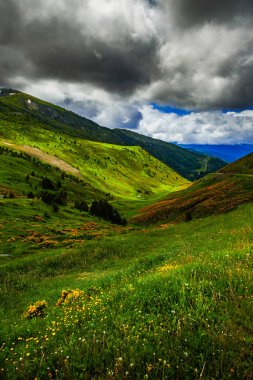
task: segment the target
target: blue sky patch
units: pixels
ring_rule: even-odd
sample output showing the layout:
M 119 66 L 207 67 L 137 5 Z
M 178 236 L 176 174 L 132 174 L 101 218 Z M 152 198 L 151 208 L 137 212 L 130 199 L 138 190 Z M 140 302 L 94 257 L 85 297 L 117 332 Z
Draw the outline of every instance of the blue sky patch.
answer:
M 185 115 L 189 115 L 191 112 L 184 109 L 173 107 L 166 105 L 159 105 L 155 103 L 151 103 L 153 109 L 160 111 L 162 113 L 174 113 L 181 116 Z

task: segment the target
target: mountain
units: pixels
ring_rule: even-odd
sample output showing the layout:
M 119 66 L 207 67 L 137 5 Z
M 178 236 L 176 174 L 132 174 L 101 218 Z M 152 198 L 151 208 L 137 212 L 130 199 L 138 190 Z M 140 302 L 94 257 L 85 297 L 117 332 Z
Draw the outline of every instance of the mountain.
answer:
M 229 163 L 233 162 L 250 153 L 253 152 L 253 145 L 251 144 L 247 144 L 225 145 L 209 145 L 189 144 L 180 144 L 181 147 L 213 157 L 217 157 L 226 162 Z
M 131 131 L 122 129 L 116 129 L 114 130 L 121 138 L 126 145 L 139 145 L 155 157 L 169 166 L 186 178 L 190 180 L 194 180 L 203 177 L 206 173 L 214 172 L 225 165 L 225 162 L 217 158 L 208 157 L 196 152 L 192 152 L 179 146 L 149 137 L 141 135 Z
M 220 214 L 231 211 L 244 203 L 253 201 L 253 153 L 245 157 L 234 163 L 230 164 L 216 173 L 209 174 L 186 189 L 170 195 L 165 199 L 152 205 L 147 206 L 141 209 L 138 214 L 131 221 L 138 223 L 149 224 L 161 222 L 173 222 L 188 221 L 197 218 L 202 218 L 207 216 Z
M 79 139 L 75 139 L 60 133 L 56 134 L 51 131 L 31 128 L 27 134 L 18 135 L 14 138 L 20 142 L 12 142 L 4 139 L 0 140 L 0 146 L 7 147 L 16 151 L 21 152 L 54 166 L 79 178 L 85 185 L 94 189 L 110 199 L 118 198 L 123 199 L 142 200 L 156 194 L 170 192 L 188 184 L 188 181 L 175 172 L 170 168 L 152 156 L 140 147 L 124 147 L 116 145 L 101 143 Z M 91 191 L 88 195 L 88 199 L 94 198 Z
M 111 129 L 102 127 L 95 123 L 70 111 L 64 109 L 26 94 L 10 89 L 1 89 L 0 100 L 0 117 L 1 127 L 0 136 L 7 138 L 14 137 L 17 133 L 22 134 L 25 128 L 35 129 L 36 128 L 46 129 L 51 131 L 64 133 L 73 138 L 78 138 L 93 141 L 128 146 L 140 146 L 153 156 L 167 165 L 184 177 L 190 180 L 194 180 L 202 177 L 206 174 L 217 170 L 225 165 L 225 162 L 216 158 L 211 158 L 199 153 L 190 151 L 166 142 L 141 135 L 131 131 L 120 129 Z
M 78 177 L 88 186 L 112 200 L 115 198 L 119 199 L 145 200 L 157 194 L 173 191 L 188 184 L 187 180 L 182 177 L 168 166 L 151 155 L 140 146 L 124 146 L 116 144 L 103 143 L 79 138 L 77 134 L 86 135 L 86 131 L 101 131 L 110 134 L 111 130 L 96 125 L 91 122 L 83 120 L 77 115 L 20 93 L 11 92 L 12 95 L 5 95 L 0 98 L 0 142 L 2 146 L 30 155 L 49 164 L 57 167 Z M 83 128 L 74 124 L 75 120 L 83 123 Z M 92 191 L 87 197 L 92 200 Z
M 253 175 L 253 153 L 251 153 L 233 163 L 228 165 L 221 169 L 220 170 L 221 173 L 225 173 L 229 174 L 233 173 L 234 174 L 238 174 Z

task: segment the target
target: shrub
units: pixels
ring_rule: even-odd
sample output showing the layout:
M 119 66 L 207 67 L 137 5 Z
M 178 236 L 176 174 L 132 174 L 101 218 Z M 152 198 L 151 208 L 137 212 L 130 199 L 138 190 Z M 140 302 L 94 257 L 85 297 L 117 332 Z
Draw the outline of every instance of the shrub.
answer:
M 47 302 L 44 300 L 40 301 L 38 301 L 34 304 L 29 306 L 27 310 L 24 314 L 24 316 L 26 319 L 30 319 L 38 317 L 40 317 L 42 318 L 46 316 Z
M 49 205 L 55 204 L 62 205 L 67 205 L 67 194 L 65 191 L 61 191 L 57 193 L 55 193 L 47 191 L 42 191 L 41 194 L 41 198 L 43 202 Z
M 101 200 L 99 201 L 93 201 L 92 206 L 91 204 L 90 211 L 91 215 L 94 215 L 102 218 L 106 220 L 110 221 L 115 224 L 124 225 L 126 225 L 126 220 L 121 218 L 121 217 L 117 209 L 116 209 L 111 205 L 109 204 L 107 200 Z
M 53 210 L 56 214 L 59 210 L 59 207 L 55 202 L 52 207 L 53 207 Z
M 34 199 L 35 196 L 34 196 L 33 192 L 29 192 L 27 195 L 28 198 L 33 199 Z
M 71 290 L 62 290 L 61 295 L 56 304 L 57 306 L 61 306 L 64 304 L 68 304 L 83 299 L 84 295 L 84 292 L 78 289 L 74 290 L 70 289 Z
M 74 208 L 79 209 L 77 210 L 88 212 L 89 210 L 88 204 L 84 201 L 75 201 L 74 206 Z
M 44 189 L 53 190 L 55 189 L 55 185 L 54 185 L 53 181 L 46 177 L 42 179 L 42 188 Z

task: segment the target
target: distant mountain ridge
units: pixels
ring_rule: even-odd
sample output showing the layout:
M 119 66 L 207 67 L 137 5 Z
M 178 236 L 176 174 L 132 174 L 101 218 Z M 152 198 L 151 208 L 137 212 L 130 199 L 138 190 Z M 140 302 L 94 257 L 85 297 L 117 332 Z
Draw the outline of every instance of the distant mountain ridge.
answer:
M 225 144 L 218 145 L 196 144 L 180 144 L 181 147 L 203 154 L 207 154 L 208 156 L 220 158 L 220 159 L 225 161 L 225 162 L 229 163 L 233 162 L 250 153 L 253 152 L 253 144 L 245 144 L 223 145 Z
M 57 132 L 62 132 L 72 137 L 80 138 L 93 141 L 128 146 L 140 146 L 153 156 L 167 165 L 184 177 L 190 180 L 199 179 L 209 172 L 213 172 L 224 166 L 225 162 L 219 159 L 208 157 L 202 154 L 178 147 L 177 145 L 158 140 L 130 131 L 122 129 L 111 129 L 100 126 L 92 121 L 59 107 L 26 94 L 10 89 L 2 89 L 0 95 L 0 121 L 24 126 L 38 124 L 42 127 Z

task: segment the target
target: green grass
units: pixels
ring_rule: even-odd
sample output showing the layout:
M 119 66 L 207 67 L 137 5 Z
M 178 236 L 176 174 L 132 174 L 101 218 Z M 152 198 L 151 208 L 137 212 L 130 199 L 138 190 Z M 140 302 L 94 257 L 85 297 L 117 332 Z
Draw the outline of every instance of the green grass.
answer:
M 201 378 L 212 379 L 250 379 L 252 375 L 250 341 L 252 330 L 252 269 L 253 205 L 248 203 L 232 213 L 160 228 L 151 228 L 113 234 L 96 241 L 92 240 L 72 249 L 42 250 L 35 254 L 13 260 L 2 257 L 1 284 L 2 335 L 1 364 L 2 377 L 6 379 L 54 378 L 65 379 L 124 379 L 148 379 L 197 379 Z M 45 299 L 48 304 L 46 318 L 24 319 L 23 314 L 32 303 Z M 85 292 L 59 307 L 55 305 L 63 289 L 78 289 Z
M 253 153 L 251 153 L 234 162 L 226 166 L 219 171 L 222 173 L 231 173 L 238 174 L 253 175 Z
M 169 195 L 168 193 L 188 186 L 188 182 L 140 147 L 129 147 L 83 140 L 80 135 L 90 130 L 93 137 L 100 131 L 100 127 L 60 108 L 33 98 L 31 103 L 26 102 L 31 96 L 21 94 L 0 98 L 0 136 L 3 144 L 11 140 L 15 146 L 8 150 L 0 148 L 0 193 L 14 196 L 0 199 L 0 378 L 7 379 L 192 379 L 252 379 L 251 321 L 253 292 L 252 273 L 253 203 L 248 203 L 229 213 L 175 224 L 170 223 L 150 227 L 116 226 L 73 208 L 75 200 L 109 199 L 120 211 L 122 216 L 130 218 L 140 208 L 156 201 L 165 210 L 164 197 L 176 204 L 174 212 L 178 222 L 189 208 L 194 218 L 210 215 L 218 211 L 228 211 L 244 202 L 252 200 L 252 180 L 249 175 L 235 174 L 212 174 L 182 191 Z M 38 198 L 30 199 L 26 196 L 30 191 L 39 195 L 45 175 L 55 183 L 61 182 L 61 189 L 67 193 L 68 203 L 56 212 Z M 20 151 L 22 145 L 32 146 L 56 156 L 78 169 L 83 178 L 75 177 Z M 38 312 L 38 303 L 47 305 L 44 315 L 27 319 L 27 315 Z M 153 148 L 166 156 L 166 147 L 154 143 Z M 197 170 L 205 171 L 211 162 L 201 161 Z M 111 132 L 105 129 L 102 137 L 106 140 Z M 125 138 L 138 138 L 127 132 Z
M 105 193 L 110 193 L 111 197 L 136 200 L 140 197 L 148 198 L 151 195 L 174 191 L 188 184 L 188 181 L 161 162 L 156 159 L 140 147 L 125 147 L 114 145 L 94 142 L 72 138 L 66 135 L 56 134 L 51 131 L 43 130 L 38 128 L 34 129 L 25 128 L 19 133 L 17 128 L 16 137 L 12 136 L 10 141 L 13 141 L 17 150 L 20 149 L 20 145 L 32 146 L 57 157 L 79 170 L 85 181 L 94 188 Z
M 131 221 L 136 223 L 145 224 L 143 225 L 158 223 L 180 222 L 197 218 L 203 218 L 211 215 L 225 213 L 235 209 L 240 205 L 244 203 L 251 202 L 253 198 L 253 186 L 252 175 L 242 174 L 235 174 L 228 172 L 221 173 L 217 172 L 206 176 L 185 189 L 174 193 L 168 194 L 165 198 L 161 199 L 138 210 L 136 215 L 132 217 Z
M 4 91 L 4 96 L 0 96 L 0 136 L 7 136 L 11 138 L 15 137 L 17 131 L 21 134 L 26 133 L 29 128 L 31 136 L 40 129 L 40 135 L 35 139 L 42 137 L 46 130 L 57 134 L 61 133 L 68 137 L 114 144 L 125 146 L 138 146 L 143 148 L 153 156 L 173 169 L 187 179 L 192 180 L 200 178 L 206 174 L 217 170 L 226 164 L 224 161 L 214 158 L 209 158 L 204 155 L 181 148 L 174 144 L 169 143 L 138 134 L 131 131 L 120 129 L 111 129 L 102 127 L 91 121 L 62 108 L 36 98 L 27 94 L 19 93 L 8 96 L 9 91 Z

